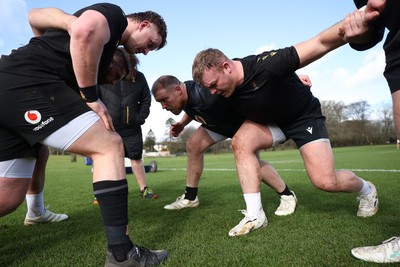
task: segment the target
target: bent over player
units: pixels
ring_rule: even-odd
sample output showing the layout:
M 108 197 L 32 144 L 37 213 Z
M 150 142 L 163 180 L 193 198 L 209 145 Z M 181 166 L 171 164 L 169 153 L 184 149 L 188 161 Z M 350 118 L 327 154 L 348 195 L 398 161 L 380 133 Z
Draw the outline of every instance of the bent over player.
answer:
M 118 266 L 157 265 L 165 260 L 169 254 L 165 251 L 151 251 L 133 244 L 128 234 L 127 196 L 128 192 L 124 166 L 122 141 L 118 134 L 114 132 L 110 117 L 102 102 L 98 99 L 96 87 L 98 79 L 106 70 L 110 64 L 118 45 L 122 45 L 130 53 L 143 53 L 162 48 L 166 43 L 166 25 L 161 16 L 151 11 L 126 15 L 117 5 L 102 3 L 83 8 L 71 16 L 56 8 L 34 9 L 29 13 L 29 21 L 36 36 L 30 40 L 29 44 L 13 51 L 9 56 L 3 56 L 0 61 L 0 111 L 4 114 L 0 116 L 0 216 L 4 216 L 17 208 L 23 200 L 32 176 L 37 150 L 40 144 L 93 158 L 94 163 L 93 178 L 94 193 L 99 202 L 101 214 L 104 222 L 108 246 L 105 266 Z

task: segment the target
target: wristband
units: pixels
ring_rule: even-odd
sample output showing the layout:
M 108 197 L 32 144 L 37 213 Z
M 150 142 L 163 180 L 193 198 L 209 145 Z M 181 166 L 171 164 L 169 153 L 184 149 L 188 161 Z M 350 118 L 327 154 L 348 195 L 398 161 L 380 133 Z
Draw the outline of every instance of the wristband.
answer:
M 97 85 L 92 85 L 94 86 L 90 86 L 78 89 L 80 90 L 81 97 L 85 100 L 85 101 L 90 103 L 93 102 L 97 101 L 99 98 L 97 90 Z

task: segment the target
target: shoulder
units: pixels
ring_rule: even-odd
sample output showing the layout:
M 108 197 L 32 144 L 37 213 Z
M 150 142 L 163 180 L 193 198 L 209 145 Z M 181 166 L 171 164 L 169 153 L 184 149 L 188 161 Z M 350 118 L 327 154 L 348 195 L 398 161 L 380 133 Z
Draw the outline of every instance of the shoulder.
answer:
M 93 10 L 98 12 L 102 14 L 107 20 L 110 26 L 111 25 L 117 25 L 124 30 L 127 26 L 127 19 L 125 18 L 125 14 L 121 8 L 117 5 L 108 3 L 98 3 L 100 4 L 96 4 L 89 6 L 85 7 L 74 13 L 74 15 L 79 17 L 82 13 L 88 10 Z

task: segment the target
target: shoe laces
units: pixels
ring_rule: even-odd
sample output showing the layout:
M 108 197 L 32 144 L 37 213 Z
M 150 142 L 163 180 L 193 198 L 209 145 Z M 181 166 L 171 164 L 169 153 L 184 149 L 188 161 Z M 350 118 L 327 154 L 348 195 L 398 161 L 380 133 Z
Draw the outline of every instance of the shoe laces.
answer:
M 134 259 L 142 264 L 145 264 L 142 266 L 147 266 L 148 261 L 149 262 L 153 264 L 155 263 L 159 263 L 159 259 L 158 259 L 157 255 L 150 250 L 146 248 L 135 245 L 135 249 L 133 257 Z
M 357 201 L 359 201 L 359 208 L 363 209 L 364 208 L 372 208 L 374 204 L 373 205 L 372 196 L 371 198 L 370 194 L 363 194 L 357 197 Z
M 257 220 L 257 217 L 254 215 L 248 215 L 250 214 L 246 211 L 248 210 L 237 210 L 239 211 L 244 215 L 246 216 L 239 222 L 239 225 L 244 225 L 249 222 L 251 222 Z

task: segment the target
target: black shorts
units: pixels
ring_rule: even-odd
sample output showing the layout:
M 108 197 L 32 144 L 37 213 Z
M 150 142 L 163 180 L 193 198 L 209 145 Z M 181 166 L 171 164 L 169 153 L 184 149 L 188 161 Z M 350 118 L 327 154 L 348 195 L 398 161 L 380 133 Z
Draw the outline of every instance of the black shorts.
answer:
M 321 139 L 327 139 L 329 138 L 327 129 L 325 125 L 325 118 L 322 114 L 321 109 L 319 102 L 317 104 L 313 104 L 302 116 L 296 119 L 296 121 L 288 125 L 281 127 L 281 129 L 285 135 L 287 139 L 292 139 L 296 144 L 299 149 L 304 145 L 310 142 Z
M 90 110 L 90 109 L 79 95 L 61 80 L 56 78 L 53 79 L 11 74 L 0 72 L 0 115 L 0 147 L 0 161 L 29 156 L 35 156 L 36 148 L 31 147 L 65 125 L 70 121 L 80 115 Z
M 400 57 L 399 59 L 388 62 L 385 68 L 384 75 L 387 81 L 389 87 L 392 94 L 397 91 L 400 90 Z
M 123 141 L 124 146 L 125 156 L 126 157 L 132 160 L 138 160 L 142 159 L 143 143 L 142 133 L 140 127 L 138 127 L 140 128 L 134 131 L 130 130 L 131 131 L 127 131 L 117 132 L 120 134 Z
M 386 65 L 384 75 L 386 79 L 392 94 L 400 89 L 400 53 L 399 49 L 400 45 L 400 31 L 393 31 L 393 30 L 388 33 L 387 41 L 385 41 L 384 48 L 386 55 Z

